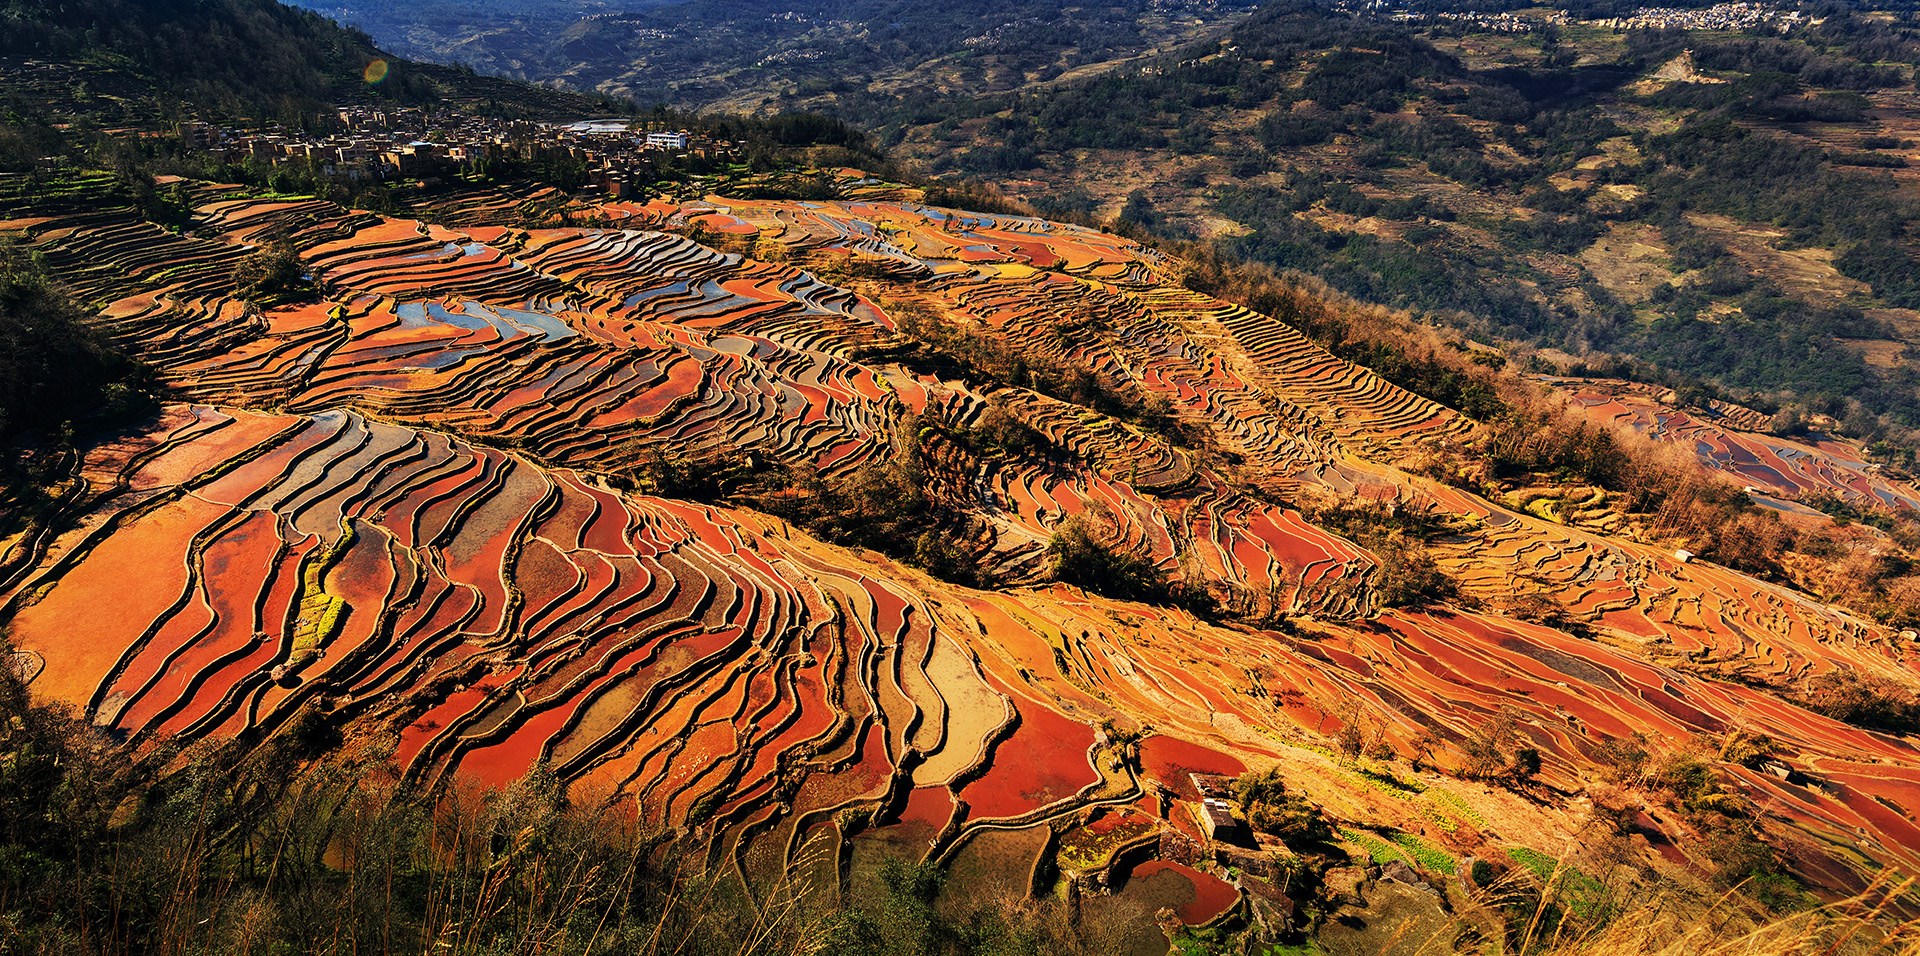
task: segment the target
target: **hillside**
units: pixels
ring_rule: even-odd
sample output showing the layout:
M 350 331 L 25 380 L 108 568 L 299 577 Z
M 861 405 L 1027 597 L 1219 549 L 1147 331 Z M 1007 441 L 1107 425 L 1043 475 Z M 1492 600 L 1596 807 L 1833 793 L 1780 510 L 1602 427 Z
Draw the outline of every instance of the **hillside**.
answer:
M 1253 5 L 1243 0 L 1104 0 L 1094 3 L 1064 3 L 1059 0 L 967 0 L 938 4 L 885 0 L 825 3 L 766 0 L 618 0 L 593 4 L 465 2 L 427 5 L 379 0 L 309 0 L 300 4 L 366 30 L 398 52 L 426 60 L 466 64 L 481 72 L 605 92 L 652 104 L 748 112 L 827 108 L 845 95 L 874 89 L 947 90 L 967 94 L 1007 90 L 1062 77 L 1090 73 L 1190 39 L 1237 17 Z
M 455 6 L 443 11 L 382 3 L 328 9 L 414 51 L 500 73 L 668 102 L 762 111 L 815 108 L 846 118 L 931 175 L 978 180 L 1049 215 L 1099 223 L 1120 216 L 1163 237 L 1211 243 L 1228 255 L 1311 274 L 1360 299 L 1416 311 L 1494 345 L 1517 345 L 1538 371 L 1626 376 L 1761 408 L 1787 434 L 1807 424 L 1864 441 L 1887 463 L 1909 467 L 1920 424 L 1920 388 L 1905 353 L 1920 326 L 1914 289 L 1916 200 L 1907 170 L 1919 110 L 1912 84 L 1920 43 L 1902 7 L 1758 8 L 1750 22 L 1701 2 L 1627 27 L 1636 5 L 1580 1 L 1545 10 L 1513 4 L 1418 2 L 1401 18 L 1304 0 L 1245 10 L 1230 6 L 1120 5 L 1061 9 L 956 4 L 906 11 L 882 3 L 829 9 L 692 2 L 596 8 Z
M 0 8 L 0 106 L 0 161 L 17 167 L 16 150 L 27 160 L 59 136 L 50 129 L 164 126 L 186 118 L 214 122 L 262 121 L 306 128 L 342 103 L 419 105 L 457 100 L 484 103 L 492 114 L 551 117 L 609 112 L 617 107 L 603 98 L 499 81 L 436 65 L 410 62 L 382 53 L 365 34 L 342 28 L 329 19 L 268 0 L 167 0 L 163 2 L 10 0 Z M 375 75 L 368 67 L 377 61 L 383 66 Z
M 1578 19 L 1555 25 L 1539 10 L 1519 16 L 1524 32 L 1502 32 L 1481 20 L 1368 20 L 1309 3 L 1270 4 L 1231 34 L 1098 79 L 1003 97 L 875 96 L 854 114 L 894 117 L 886 139 L 933 169 L 983 178 L 1055 215 L 1123 216 L 1144 229 L 1213 243 L 1230 254 L 1312 274 L 1357 297 L 1415 311 L 1489 341 L 1538 347 L 1542 369 L 1627 373 L 1673 386 L 1704 384 L 1770 412 L 1784 408 L 1783 429 L 1809 419 L 1874 443 L 1890 461 L 1909 462 L 1920 414 L 1909 349 L 1919 327 L 1907 281 L 1915 267 L 1915 187 L 1907 170 L 1913 139 L 1915 34 L 1904 18 L 1827 9 L 1818 24 L 1738 30 L 1624 30 Z
M 1170 282 L 1180 265 L 1131 241 L 1076 227 L 927 207 L 887 185 L 846 179 L 846 200 L 611 203 L 577 210 L 623 230 L 490 226 L 463 197 L 466 225 L 358 213 L 326 203 L 194 183 L 193 230 L 171 235 L 115 210 L 110 189 L 36 201 L 11 182 L 6 219 L 126 348 L 150 361 L 176 396 L 156 420 L 86 454 L 73 529 L 20 542 L 3 612 L 35 696 L 68 703 L 134 751 L 328 733 L 362 766 L 390 767 L 405 788 L 508 783 L 542 769 L 575 804 L 625 806 L 753 886 L 822 852 L 849 861 L 827 883 L 855 899 L 878 894 L 884 860 L 925 858 L 949 873 L 943 906 L 988 907 L 1020 872 L 1045 892 L 1084 893 L 1082 933 L 1119 932 L 1150 952 L 1155 907 L 1173 904 L 1194 927 L 1229 911 L 1301 931 L 1279 873 L 1202 835 L 1188 773 L 1273 768 L 1337 828 L 1299 852 L 1408 860 L 1438 887 L 1471 856 L 1488 879 L 1563 855 L 1582 874 L 1654 872 L 1680 886 L 1759 877 L 1776 899 L 1853 893 L 1884 867 L 1910 868 L 1920 833 L 1891 807 L 1920 785 L 1910 738 L 1863 730 L 1805 708 L 1834 679 L 1912 688 L 1910 638 L 1791 590 L 1633 540 L 1623 527 L 1512 504 L 1402 470 L 1483 427 L 1323 351 L 1283 323 Z M 237 299 L 230 270 L 247 244 L 291 242 L 325 298 L 267 309 Z M 1161 863 L 1136 867 L 1095 848 L 1157 836 Z M 1813 454 L 1835 493 L 1855 494 L 1836 446 Z M 1013 340 L 1032 344 L 1014 381 L 991 372 Z

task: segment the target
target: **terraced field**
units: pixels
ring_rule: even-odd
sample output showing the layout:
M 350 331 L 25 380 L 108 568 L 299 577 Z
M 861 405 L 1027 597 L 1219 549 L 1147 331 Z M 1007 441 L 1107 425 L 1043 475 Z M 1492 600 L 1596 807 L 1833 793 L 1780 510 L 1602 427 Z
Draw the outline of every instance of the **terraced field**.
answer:
M 348 746 L 426 784 L 500 785 L 544 766 L 578 799 L 609 801 L 697 840 L 712 862 L 747 876 L 838 860 L 822 878 L 847 888 L 876 854 L 907 853 L 1003 881 L 1012 866 L 1043 890 L 1055 855 L 1119 866 L 1109 845 L 1195 830 L 1186 773 L 1283 765 L 1291 781 L 1344 819 L 1424 833 L 1462 855 L 1571 839 L 1577 822 L 1560 799 L 1532 802 L 1428 773 L 1428 796 L 1382 791 L 1332 757 L 1326 742 L 1359 712 L 1378 720 L 1384 748 L 1455 767 L 1478 728 L 1505 712 L 1542 756 L 1541 786 L 1568 800 L 1588 787 L 1605 740 L 1637 732 L 1672 742 L 1740 730 L 1774 737 L 1792 777 L 1739 769 L 1735 786 L 1777 823 L 1769 838 L 1834 892 L 1889 864 L 1920 873 L 1920 830 L 1900 807 L 1920 806 L 1920 755 L 1908 739 L 1858 730 L 1784 703 L 1767 689 L 1838 667 L 1920 684 L 1910 642 L 1839 610 L 1731 571 L 1540 519 L 1397 471 L 1394 462 L 1422 444 L 1466 441 L 1477 424 L 1327 353 L 1281 322 L 1180 288 L 1173 265 L 1129 241 L 1076 227 L 926 207 L 899 197 L 819 203 L 724 200 L 574 209 L 643 228 L 512 229 L 512 197 L 462 196 L 436 221 L 383 217 L 317 202 L 196 184 L 196 228 L 182 235 L 70 201 L 36 202 L 0 181 L 0 226 L 26 239 L 177 392 L 160 419 L 88 454 L 88 513 L 73 529 L 30 550 L 0 594 L 3 619 L 44 697 L 70 702 L 132 746 L 275 731 L 312 712 L 347 726 Z M 931 494 L 978 519 L 1006 588 L 964 589 L 748 510 L 624 492 L 616 481 L 656 454 L 707 462 L 753 457 L 835 477 L 888 458 L 904 429 L 919 435 Z M 1376 556 L 1246 483 L 1284 490 L 1433 503 L 1468 529 L 1437 550 L 1472 598 L 1538 586 L 1592 631 L 1589 639 L 1483 612 L 1382 610 Z M 1222 623 L 1039 580 L 1049 535 L 1073 515 L 1101 524 L 1182 581 L 1314 621 L 1297 634 Z M 899 360 L 915 337 L 906 308 L 1023 355 L 1155 398 L 1209 449 L 1035 390 Z M 262 310 L 236 297 L 232 265 L 262 242 L 291 242 L 322 293 L 317 302 Z M 1202 923 L 1231 908 L 1233 886 L 1173 859 L 1135 872 L 1140 894 L 1165 883 L 1182 919 Z M 1680 875 L 1704 867 L 1683 823 L 1645 818 L 1647 864 Z M 958 440 L 996 408 L 1044 439 L 1031 451 L 986 450 Z M 798 263 L 827 264 L 860 278 L 835 286 Z M 1782 492 L 1836 471 L 1785 468 Z
M 1887 477 L 1864 460 L 1857 449 L 1843 442 L 1817 435 L 1783 439 L 1766 433 L 1767 419 L 1751 410 L 1729 405 L 1717 406 L 1713 415 L 1702 415 L 1667 408 L 1658 402 L 1657 389 L 1628 383 L 1580 382 L 1569 390 L 1573 400 L 1599 417 L 1630 426 L 1646 435 L 1686 447 L 1711 466 L 1723 470 L 1759 491 L 1792 499 L 1811 493 L 1828 493 L 1857 504 L 1920 511 L 1920 489 Z

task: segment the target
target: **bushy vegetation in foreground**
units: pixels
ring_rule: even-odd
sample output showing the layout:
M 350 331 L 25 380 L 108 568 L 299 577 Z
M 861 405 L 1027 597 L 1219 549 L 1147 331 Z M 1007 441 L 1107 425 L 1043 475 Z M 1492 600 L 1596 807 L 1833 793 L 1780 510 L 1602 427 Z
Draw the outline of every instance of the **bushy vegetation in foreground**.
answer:
M 0 668 L 0 952 L 30 954 L 444 953 L 449 954 L 993 953 L 1032 954 L 1082 951 L 1061 911 L 1042 905 L 1007 911 L 935 910 L 942 877 L 934 868 L 892 863 L 881 872 L 880 891 L 842 907 L 829 890 L 797 884 L 778 874 L 757 874 L 752 898 L 731 877 L 711 878 L 660 834 L 635 826 L 629 804 L 606 806 L 568 799 L 553 776 L 539 772 L 503 791 L 426 794 L 394 778 L 380 757 L 358 766 L 329 758 L 341 740 L 326 714 L 312 710 L 268 739 L 138 757 L 66 710 L 32 703 L 14 665 Z M 0 645 L 9 666 L 20 660 Z

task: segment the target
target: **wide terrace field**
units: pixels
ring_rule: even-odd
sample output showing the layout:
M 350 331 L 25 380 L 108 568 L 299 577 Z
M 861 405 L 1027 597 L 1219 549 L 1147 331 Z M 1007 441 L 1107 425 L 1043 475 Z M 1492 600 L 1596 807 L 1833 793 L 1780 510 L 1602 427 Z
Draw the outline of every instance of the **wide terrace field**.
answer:
M 314 201 L 197 185 L 195 229 L 183 235 L 79 203 L 13 201 L 0 222 L 27 241 L 176 392 L 158 420 L 88 455 L 89 514 L 0 585 L 0 615 L 44 698 L 69 702 L 133 747 L 276 731 L 308 707 L 344 721 L 349 749 L 430 785 L 498 786 L 545 766 L 580 800 L 611 801 L 653 825 L 689 828 L 713 864 L 747 874 L 778 873 L 832 852 L 834 885 L 855 887 L 877 852 L 942 860 L 956 874 L 1041 873 L 1061 853 L 1090 867 L 1129 866 L 1112 846 L 1195 829 L 1186 774 L 1274 766 L 1342 821 L 1418 833 L 1452 857 L 1571 848 L 1604 741 L 1640 732 L 1669 745 L 1737 730 L 1774 737 L 1791 777 L 1738 769 L 1734 786 L 1773 822 L 1769 837 L 1806 874 L 1841 892 L 1888 865 L 1920 871 L 1920 770 L 1912 741 L 1853 728 L 1785 703 L 1769 689 L 1836 667 L 1917 683 L 1910 641 L 1774 584 L 1528 514 L 1396 470 L 1404 453 L 1473 436 L 1477 423 L 1329 354 L 1283 322 L 1181 288 L 1174 264 L 1127 240 L 1068 225 L 926 207 L 899 197 L 816 203 L 709 200 L 582 209 L 635 227 L 525 229 L 489 224 L 484 202 L 443 220 L 383 217 Z M 700 461 L 750 455 L 832 478 L 884 459 L 904 427 L 918 429 L 930 493 L 978 518 L 1009 588 L 973 591 L 820 539 L 759 512 L 620 491 L 616 480 L 660 454 Z M 1236 478 L 1250 472 L 1278 488 L 1437 505 L 1468 529 L 1437 551 L 1472 597 L 1537 583 L 1588 629 L 1584 638 L 1486 612 L 1381 610 L 1378 557 Z M 1151 555 L 1172 577 L 1315 623 L 1288 635 L 1043 583 L 1037 574 L 1051 532 L 1076 515 Z M 915 334 L 904 307 L 968 336 L 1139 391 L 1209 438 L 1205 453 L 1128 421 L 1022 387 L 897 362 Z M 1785 499 L 1816 486 L 1910 507 L 1910 494 L 1850 465 L 1843 448 L 1786 444 L 1737 427 L 1660 416 L 1631 395 L 1588 391 L 1578 401 L 1677 440 Z M 1543 756 L 1540 801 L 1425 771 L 1390 787 L 1344 766 L 1327 748 L 1345 721 L 1365 715 L 1388 750 L 1452 769 L 1479 726 L 1505 712 Z M 253 246 L 290 241 L 323 296 L 262 311 L 236 297 L 231 269 Z M 1137 868 L 1137 892 L 1202 923 L 1231 909 L 1232 885 L 1170 859 Z M 1653 813 L 1640 820 L 1645 865 L 1688 879 L 1706 865 L 1683 821 Z M 954 441 L 991 411 L 1010 415 L 1043 440 L 1021 453 Z M 807 262 L 857 271 L 860 283 L 823 282 Z M 1120 737 L 1152 727 L 1134 755 Z

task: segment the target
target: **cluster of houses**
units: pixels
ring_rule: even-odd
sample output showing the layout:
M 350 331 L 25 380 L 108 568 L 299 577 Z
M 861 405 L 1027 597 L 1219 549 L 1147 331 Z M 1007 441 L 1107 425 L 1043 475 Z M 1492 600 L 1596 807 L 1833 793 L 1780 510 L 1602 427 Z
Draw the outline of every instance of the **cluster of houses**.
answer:
M 1432 22 L 1450 24 L 1480 31 L 1525 34 L 1547 24 L 1559 25 L 1567 23 L 1570 17 L 1563 11 L 1550 11 L 1540 14 L 1524 14 L 1483 12 L 1395 10 L 1389 14 L 1391 19 L 1404 22 Z
M 354 106 L 338 109 L 339 130 L 324 135 L 280 128 L 236 129 L 195 122 L 181 128 L 189 145 L 217 154 L 224 162 L 301 163 L 328 178 L 344 182 L 425 179 L 467 171 L 486 161 L 567 162 L 584 170 L 587 183 L 617 196 L 652 182 L 657 164 L 671 156 L 730 161 L 738 149 L 733 143 L 643 120 L 620 119 L 554 123 L 496 119 L 456 112 L 434 112 L 417 108 Z
M 1646 29 L 1717 31 L 1748 31 L 1766 27 L 1784 32 L 1811 22 L 1807 14 L 1797 10 L 1782 10 L 1769 4 L 1753 2 L 1731 2 L 1698 9 L 1674 8 L 1640 8 L 1630 16 L 1594 21 L 1595 25 L 1623 30 Z
M 1750 31 L 1765 28 L 1784 32 L 1811 22 L 1806 13 L 1781 9 L 1771 4 L 1744 0 L 1701 8 L 1643 7 L 1625 16 L 1583 22 L 1588 25 L 1619 30 L 1642 30 Z M 1572 22 L 1565 11 L 1488 12 L 1422 9 L 1417 0 L 1346 0 L 1340 7 L 1360 14 L 1384 17 L 1401 22 L 1446 23 L 1489 32 L 1526 33 L 1547 24 L 1562 25 Z

